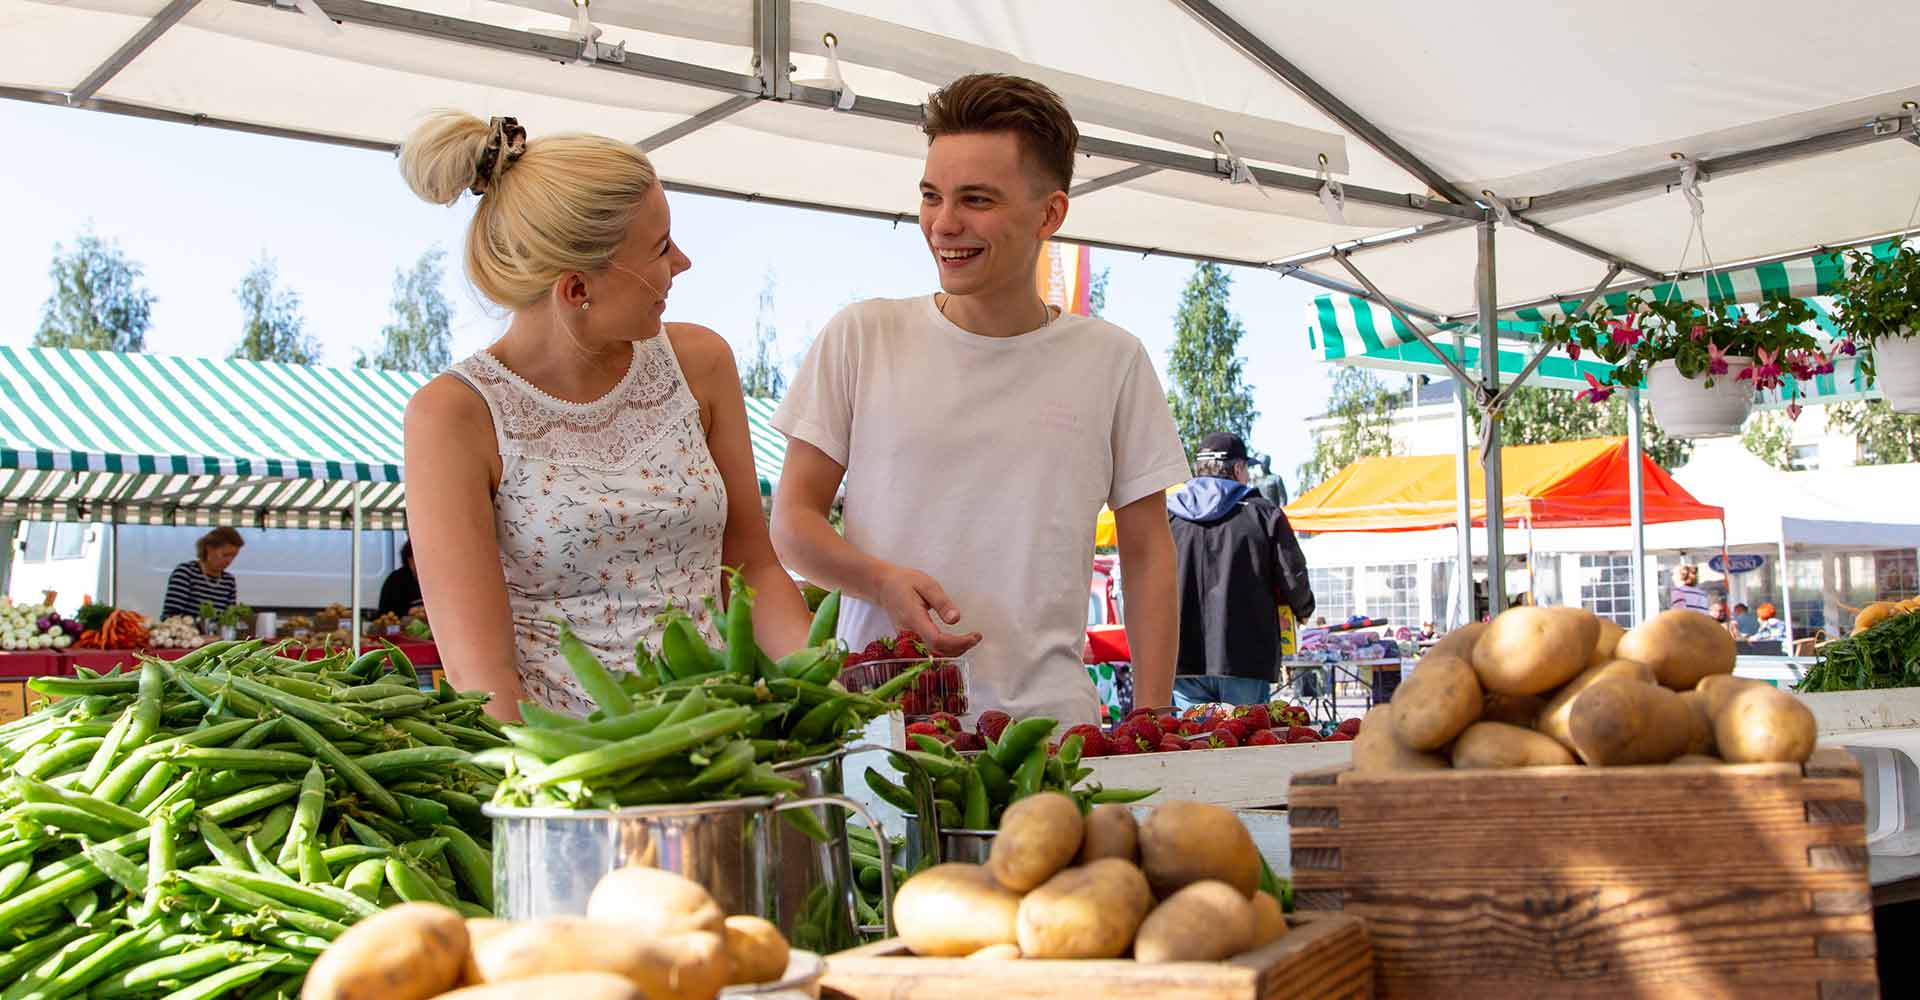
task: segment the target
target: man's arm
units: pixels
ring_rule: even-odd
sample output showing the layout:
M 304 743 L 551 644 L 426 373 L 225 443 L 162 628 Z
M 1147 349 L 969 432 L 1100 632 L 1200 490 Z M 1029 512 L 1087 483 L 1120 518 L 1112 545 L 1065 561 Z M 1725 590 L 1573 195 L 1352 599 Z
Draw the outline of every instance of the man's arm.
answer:
M 859 550 L 832 527 L 828 515 L 846 469 L 818 447 L 791 436 L 775 498 L 771 536 L 780 560 L 817 585 L 841 588 L 846 593 L 885 608 L 895 628 L 912 628 L 940 656 L 957 656 L 981 641 L 979 633 L 955 634 L 946 632 L 942 626 L 958 624 L 962 613 L 936 581 L 925 573 L 881 560 Z
M 1135 706 L 1159 708 L 1171 705 L 1179 626 L 1176 586 L 1176 562 L 1164 495 L 1157 490 L 1114 511 L 1126 610 L 1125 622 L 1128 644 L 1133 658 Z
M 1276 601 L 1287 605 L 1293 612 L 1296 621 L 1304 626 L 1316 608 L 1316 600 L 1312 591 L 1305 556 L 1284 514 L 1276 506 L 1269 534 L 1278 575 L 1274 582 Z

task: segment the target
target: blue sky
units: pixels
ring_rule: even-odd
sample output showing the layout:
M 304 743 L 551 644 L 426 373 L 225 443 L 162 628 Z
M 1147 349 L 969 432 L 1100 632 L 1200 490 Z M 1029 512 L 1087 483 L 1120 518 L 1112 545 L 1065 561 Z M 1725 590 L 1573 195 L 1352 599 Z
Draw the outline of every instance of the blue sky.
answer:
M 147 346 L 151 352 L 224 356 L 238 340 L 241 320 L 233 290 L 252 261 L 264 250 L 278 259 L 282 283 L 299 293 L 307 331 L 321 343 L 326 363 L 344 365 L 375 347 L 388 310 L 394 272 L 437 244 L 450 254 L 446 292 L 454 308 L 453 352 L 456 359 L 484 346 L 503 328 L 503 319 L 467 286 L 458 263 L 471 201 L 447 209 L 415 199 L 385 154 L 0 100 L 0 128 L 9 152 L 0 159 L 0 189 L 8 194 L 7 239 L 0 241 L 0 344 L 29 345 L 51 286 L 46 272 L 56 243 L 68 243 L 87 225 L 119 245 L 145 269 L 144 283 L 157 297 Z M 675 235 L 695 266 L 675 282 L 667 318 L 703 323 L 725 334 L 740 357 L 750 352 L 758 291 L 766 274 L 773 273 L 780 352 L 792 365 L 824 321 L 843 304 L 865 297 L 915 295 L 932 289 L 936 278 L 918 228 L 823 213 L 676 194 L 672 200 Z M 1294 469 L 1311 451 L 1303 420 L 1324 408 L 1328 374 L 1308 347 L 1302 309 L 1317 290 L 1270 273 L 1234 268 L 1233 309 L 1247 329 L 1242 352 L 1260 413 L 1250 447 L 1271 453 L 1291 486 Z M 1095 250 L 1093 267 L 1112 269 L 1106 316 L 1143 340 L 1164 377 L 1174 311 L 1192 263 Z

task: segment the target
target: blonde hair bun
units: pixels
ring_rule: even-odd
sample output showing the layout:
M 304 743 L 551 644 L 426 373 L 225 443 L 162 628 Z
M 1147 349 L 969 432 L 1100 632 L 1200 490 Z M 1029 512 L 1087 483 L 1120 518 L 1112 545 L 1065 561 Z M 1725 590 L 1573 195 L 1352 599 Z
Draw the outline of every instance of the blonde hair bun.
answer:
M 410 189 L 427 202 L 452 206 L 466 190 L 482 189 L 467 236 L 464 263 L 469 279 L 486 298 L 507 309 L 526 309 L 544 298 L 561 275 L 604 270 L 625 239 L 637 205 L 658 183 L 651 163 L 636 146 L 601 136 L 567 133 L 519 143 L 522 134 L 511 117 L 488 121 L 463 112 L 442 110 L 429 114 L 403 143 L 399 168 Z M 513 157 L 498 147 L 484 178 L 496 127 L 512 129 Z

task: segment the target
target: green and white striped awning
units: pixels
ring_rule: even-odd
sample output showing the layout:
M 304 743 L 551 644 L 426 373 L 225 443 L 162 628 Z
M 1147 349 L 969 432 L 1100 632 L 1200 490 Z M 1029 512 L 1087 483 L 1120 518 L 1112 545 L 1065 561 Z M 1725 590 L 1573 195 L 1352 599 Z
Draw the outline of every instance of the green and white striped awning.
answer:
M 1306 311 L 1310 343 L 1326 362 L 1444 377 L 1451 375 L 1433 351 L 1383 305 L 1350 295 L 1323 295 L 1310 302 Z M 1839 337 L 1828 298 L 1844 275 L 1844 263 L 1837 254 L 1824 254 L 1791 262 L 1774 263 L 1653 285 L 1639 292 L 1644 297 L 1685 299 L 1723 307 L 1756 302 L 1781 293 L 1806 298 L 1817 314 L 1813 334 L 1824 341 Z M 1570 314 L 1581 302 L 1577 297 L 1554 304 L 1510 310 L 1499 319 L 1499 370 L 1506 381 L 1518 376 L 1534 352 L 1541 322 Z M 1818 377 L 1799 394 L 1802 404 L 1878 398 L 1878 391 L 1867 385 L 1853 358 L 1840 358 L 1834 373 Z M 1608 383 L 1614 366 L 1588 356 L 1576 361 L 1558 352 L 1544 359 L 1527 383 L 1574 390 L 1587 388 L 1586 374 Z M 1422 327 L 1441 352 L 1476 374 L 1480 371 L 1482 344 L 1474 322 L 1426 324 Z M 1785 392 L 1774 390 L 1758 394 L 1755 406 L 1767 408 L 1786 406 Z M 1602 297 L 1617 313 L 1626 307 L 1627 290 Z M 1889 241 L 1871 247 L 1876 255 L 1891 255 L 1895 245 Z M 1453 342 L 1456 331 L 1463 335 L 1463 347 L 1456 351 Z
M 745 400 L 750 435 L 756 470 L 760 478 L 763 495 L 770 495 L 773 483 L 777 483 L 783 466 L 787 443 L 785 436 L 772 426 L 771 420 L 778 406 L 778 400 L 750 397 Z
M 404 528 L 402 420 L 407 399 L 428 380 L 424 374 L 170 356 L 0 347 L 0 517 L 46 520 L 269 527 L 349 528 L 355 492 L 360 494 L 364 526 L 375 530 Z M 757 464 L 763 476 L 777 478 L 785 440 L 765 423 L 773 404 L 749 399 L 748 413 Z

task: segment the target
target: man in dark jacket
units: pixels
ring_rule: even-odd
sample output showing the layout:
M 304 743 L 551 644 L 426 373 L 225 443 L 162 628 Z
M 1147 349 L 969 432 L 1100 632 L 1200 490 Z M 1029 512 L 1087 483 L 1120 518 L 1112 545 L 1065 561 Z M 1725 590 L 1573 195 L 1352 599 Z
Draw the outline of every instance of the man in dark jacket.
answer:
M 1177 579 L 1180 590 L 1180 631 L 1174 695 L 1178 707 L 1203 702 L 1242 704 L 1265 703 L 1281 663 L 1281 604 L 1290 607 L 1295 621 L 1305 621 L 1315 608 L 1303 554 L 1282 510 L 1249 486 L 1246 445 L 1237 435 L 1221 432 L 1206 436 L 1197 455 L 1194 478 L 1167 500 L 1177 559 Z

